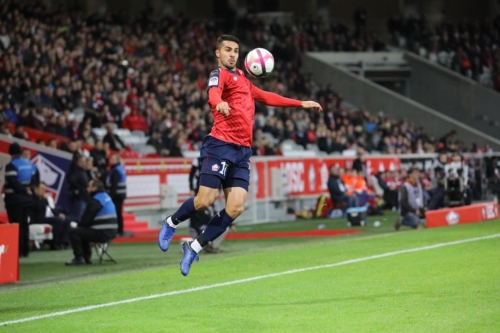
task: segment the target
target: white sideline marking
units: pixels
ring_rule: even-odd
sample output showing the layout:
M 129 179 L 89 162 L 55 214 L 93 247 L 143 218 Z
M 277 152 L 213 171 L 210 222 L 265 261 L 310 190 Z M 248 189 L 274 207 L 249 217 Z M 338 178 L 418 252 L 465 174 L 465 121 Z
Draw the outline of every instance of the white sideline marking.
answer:
M 75 313 L 87 311 L 96 309 L 146 300 L 199 291 L 243 283 L 302 272 L 340 266 L 371 260 L 409 253 L 422 251 L 471 242 L 495 238 L 500 237 L 500 234 L 494 234 L 492 235 L 472 238 L 449 242 L 409 249 L 391 252 L 334 263 L 291 270 L 248 278 L 219 283 L 203 286 L 157 294 L 101 304 L 88 306 L 56 312 L 9 321 L 0 322 L 0 326 L 3 326 L 27 322 Z

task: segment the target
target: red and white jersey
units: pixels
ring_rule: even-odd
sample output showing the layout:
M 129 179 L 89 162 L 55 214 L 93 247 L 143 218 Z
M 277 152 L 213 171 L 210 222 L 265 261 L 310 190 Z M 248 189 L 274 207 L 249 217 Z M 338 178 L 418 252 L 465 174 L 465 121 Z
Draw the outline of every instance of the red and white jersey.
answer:
M 214 120 L 214 124 L 210 135 L 219 140 L 243 146 L 252 147 L 252 137 L 254 121 L 255 105 L 255 100 L 267 105 L 287 107 L 297 107 L 301 106 L 301 102 L 297 100 L 285 98 L 276 94 L 263 91 L 253 85 L 245 76 L 244 72 L 240 69 L 230 70 L 223 68 L 219 68 L 211 72 L 208 80 L 209 98 L 208 102 L 212 109 Z M 225 116 L 217 111 L 215 106 L 222 101 L 227 102 L 230 108 L 230 116 Z

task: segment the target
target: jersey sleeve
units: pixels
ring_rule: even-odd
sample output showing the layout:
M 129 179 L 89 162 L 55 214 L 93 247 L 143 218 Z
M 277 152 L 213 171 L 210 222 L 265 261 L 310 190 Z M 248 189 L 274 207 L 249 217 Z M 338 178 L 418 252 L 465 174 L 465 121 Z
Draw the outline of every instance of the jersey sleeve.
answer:
M 212 71 L 209 76 L 207 86 L 207 90 L 209 90 L 211 88 L 216 87 L 222 89 L 223 89 L 224 84 L 223 80 L 224 76 L 223 75 L 219 69 L 215 69 L 217 70 Z

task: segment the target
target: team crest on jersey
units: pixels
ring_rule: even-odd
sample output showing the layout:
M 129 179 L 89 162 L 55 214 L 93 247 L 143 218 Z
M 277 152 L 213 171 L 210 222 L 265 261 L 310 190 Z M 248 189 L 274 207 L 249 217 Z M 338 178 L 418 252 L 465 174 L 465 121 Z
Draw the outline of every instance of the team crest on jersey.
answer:
M 218 82 L 219 78 L 216 76 L 212 77 L 209 80 L 208 86 L 218 86 Z
M 212 171 L 217 172 L 218 171 L 220 167 L 216 164 L 215 164 L 213 165 L 212 166 Z

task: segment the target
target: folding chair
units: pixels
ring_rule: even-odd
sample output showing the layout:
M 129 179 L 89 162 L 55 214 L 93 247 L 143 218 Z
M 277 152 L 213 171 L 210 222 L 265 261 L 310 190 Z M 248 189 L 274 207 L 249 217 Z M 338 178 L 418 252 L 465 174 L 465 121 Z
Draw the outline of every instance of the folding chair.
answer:
M 108 248 L 110 244 L 110 242 L 104 242 L 102 243 L 94 243 L 94 247 L 97 255 L 99 259 L 99 264 L 102 264 L 102 261 L 105 260 L 104 258 L 105 254 L 108 258 L 108 261 L 112 261 L 113 263 L 118 264 L 108 252 Z

